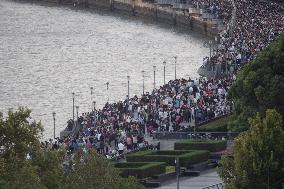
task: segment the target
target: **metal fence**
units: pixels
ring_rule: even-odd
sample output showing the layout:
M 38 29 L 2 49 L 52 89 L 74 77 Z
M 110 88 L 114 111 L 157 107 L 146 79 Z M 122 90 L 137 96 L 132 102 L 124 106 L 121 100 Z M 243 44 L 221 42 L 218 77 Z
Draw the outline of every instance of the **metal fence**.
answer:
M 153 138 L 156 139 L 203 139 L 220 140 L 232 140 L 238 136 L 240 134 L 237 132 L 154 132 L 153 134 Z
M 213 185 L 212 185 L 202 188 L 203 189 L 225 189 L 225 187 L 223 183 L 218 183 Z

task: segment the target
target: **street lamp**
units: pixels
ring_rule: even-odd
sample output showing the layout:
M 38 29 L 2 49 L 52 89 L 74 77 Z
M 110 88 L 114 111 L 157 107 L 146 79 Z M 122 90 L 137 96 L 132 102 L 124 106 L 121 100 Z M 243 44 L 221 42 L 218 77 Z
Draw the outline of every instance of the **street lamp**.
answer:
M 194 137 L 196 140 L 196 128 L 198 123 L 197 122 L 197 107 L 195 107 L 194 110 Z
M 177 58 L 177 56 L 174 56 L 175 62 L 175 81 L 177 79 L 176 70 Z
M 77 118 L 77 122 L 78 120 L 78 116 L 79 106 L 76 106 Z
M 91 93 L 91 98 L 93 94 L 93 87 L 90 87 Z
M 163 62 L 164 68 L 164 86 L 165 84 L 165 78 L 166 66 L 166 61 Z
M 93 89 L 95 88 L 91 87 L 90 86 L 91 96 L 91 102 L 93 99 Z M 91 107 L 91 109 L 92 109 L 92 108 Z
M 74 123 L 74 104 L 75 98 L 75 94 L 76 93 L 72 92 L 73 104 L 73 125 Z
M 109 92 L 108 94 L 109 86 L 109 82 L 106 83 L 107 89 L 107 102 L 109 102 Z
M 155 80 L 156 70 L 156 66 L 153 66 L 154 76 L 154 88 L 155 90 L 156 81 Z
M 210 52 L 210 61 L 211 63 L 212 53 L 212 40 L 209 40 L 209 44 Z
M 146 71 L 142 70 L 142 74 L 143 82 L 143 87 L 142 85 L 143 89 L 143 93 L 142 93 L 144 96 L 144 80 L 145 74 L 144 76 L 145 72 Z
M 56 113 L 54 112 L 51 114 L 53 115 L 54 127 L 54 140 L 55 138 L 55 119 Z
M 128 101 L 129 99 L 129 86 L 130 80 L 130 76 L 127 76 L 128 88 L 128 94 L 127 92 L 128 96 Z
M 93 101 L 93 106 L 95 112 L 95 109 L 96 101 Z

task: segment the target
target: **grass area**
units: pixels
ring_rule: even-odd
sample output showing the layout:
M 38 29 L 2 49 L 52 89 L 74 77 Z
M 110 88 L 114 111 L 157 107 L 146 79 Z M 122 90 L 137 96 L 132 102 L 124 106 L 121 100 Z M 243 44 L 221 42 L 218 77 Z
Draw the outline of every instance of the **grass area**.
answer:
M 222 118 L 216 120 L 208 123 L 197 128 L 197 131 L 202 132 L 227 132 L 228 130 L 228 123 L 234 119 L 234 117 L 235 116 L 232 115 Z

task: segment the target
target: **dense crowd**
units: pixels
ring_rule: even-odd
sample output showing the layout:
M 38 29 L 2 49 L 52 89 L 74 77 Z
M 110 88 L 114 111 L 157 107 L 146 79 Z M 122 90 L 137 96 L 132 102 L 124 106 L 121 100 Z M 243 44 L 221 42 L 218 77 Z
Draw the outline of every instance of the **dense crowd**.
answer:
M 217 79 L 213 79 L 200 77 L 195 79 L 190 78 L 173 80 L 149 93 L 143 94 L 141 97 L 135 96 L 116 103 L 108 103 L 100 110 L 95 110 L 83 114 L 78 118 L 78 122 L 81 126 L 81 131 L 75 136 L 71 136 L 44 143 L 45 147 L 57 149 L 63 145 L 71 155 L 75 149 L 82 147 L 85 151 L 89 149 L 93 149 L 111 159 L 119 157 L 126 152 L 147 148 L 153 148 L 144 137 L 146 133 L 152 133 L 156 131 L 185 131 L 205 121 L 209 121 L 217 117 L 229 114 L 232 110 L 232 102 L 228 101 L 226 97 L 232 82 L 236 79 L 235 72 L 242 65 L 255 58 L 256 54 L 264 48 L 282 32 L 284 28 L 284 6 L 266 1 L 240 0 L 234 2 L 221 0 L 192 0 L 194 6 L 203 8 L 217 17 L 223 19 L 225 24 L 231 23 L 232 16 L 235 16 L 234 27 L 229 27 L 219 33 L 218 40 L 218 47 L 213 57 L 209 60 L 210 64 L 219 66 L 222 72 L 227 72 L 232 73 Z M 233 9 L 237 11 L 232 15 Z
M 166 131 L 170 132 L 181 131 L 185 131 L 196 124 L 213 119 L 217 117 L 230 114 L 232 105 L 226 99 L 228 89 L 235 77 L 233 76 L 218 80 L 202 78 L 190 79 L 181 79 L 173 80 L 159 88 L 153 90 L 152 93 L 147 93 L 138 98 L 137 96 L 114 103 L 108 103 L 100 110 L 94 110 L 90 112 L 84 113 L 77 119 L 81 127 L 81 131 L 75 136 L 71 136 L 47 142 L 43 145 L 47 148 L 57 149 L 60 147 L 65 147 L 69 155 L 72 155 L 74 150 L 81 148 L 85 151 L 93 149 L 111 159 L 117 159 L 123 156 L 125 153 L 147 148 L 159 148 L 159 146 L 150 145 L 145 138 L 145 133 L 152 133 L 156 131 Z
M 219 34 L 216 46 L 216 54 L 211 59 L 211 61 L 207 61 L 207 65 L 212 66 L 216 65 L 222 73 L 232 72 L 236 71 L 244 64 L 254 59 L 257 53 L 263 49 L 271 42 L 275 40 L 278 35 L 284 31 L 284 6 L 273 2 L 267 1 L 245 0 L 232 1 L 214 0 L 193 0 L 193 4 L 196 6 L 201 6 L 209 12 L 213 13 L 217 13 L 227 26 L 231 25 L 221 32 Z M 233 15 L 235 18 L 231 26 L 232 17 Z M 235 15 L 231 14 L 235 8 Z

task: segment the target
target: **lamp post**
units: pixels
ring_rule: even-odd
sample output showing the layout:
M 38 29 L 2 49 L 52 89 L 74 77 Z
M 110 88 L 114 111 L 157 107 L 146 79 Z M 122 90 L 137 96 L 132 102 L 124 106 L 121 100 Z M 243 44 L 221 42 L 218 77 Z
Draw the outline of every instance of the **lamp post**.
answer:
M 78 116 L 79 106 L 76 106 L 77 119 L 78 121 Z
M 55 119 L 56 113 L 54 112 L 51 114 L 53 115 L 54 127 L 54 140 L 55 138 Z
M 91 94 L 91 98 L 92 98 L 93 92 L 93 87 L 90 87 Z
M 194 139 L 196 139 L 196 133 L 197 119 L 197 108 L 194 108 Z
M 109 82 L 106 83 L 107 89 L 107 102 L 109 102 L 109 92 L 108 94 L 109 86 Z
M 176 161 L 175 159 L 176 165 L 176 175 L 177 185 L 177 189 L 179 189 L 179 181 L 180 171 L 180 167 L 179 163 L 180 165 L 179 161 L 179 157 L 176 157 Z
M 91 96 L 91 103 L 93 99 L 93 89 L 95 88 L 91 87 L 90 86 Z M 92 108 L 91 107 L 91 109 L 92 109 Z
M 210 61 L 211 63 L 212 51 L 212 40 L 209 40 L 209 44 L 210 52 Z
M 144 76 L 145 72 L 143 69 L 142 72 L 143 84 L 142 83 L 143 93 L 142 93 L 144 96 L 144 86 L 145 88 L 144 84 L 144 80 L 145 74 Z
M 95 112 L 95 109 L 96 101 L 93 101 L 93 109 Z
M 165 78 L 166 66 L 166 61 L 163 62 L 164 70 L 164 86 L 165 84 Z
M 175 81 L 177 79 L 176 70 L 177 58 L 177 56 L 174 56 L 175 62 Z
M 212 65 L 211 64 L 212 68 L 212 71 L 214 71 L 214 64 L 212 62 L 212 47 L 213 41 L 211 40 L 209 40 L 209 44 L 210 54 L 210 62 Z
M 75 94 L 76 93 L 72 92 L 73 104 L 73 124 L 74 122 L 74 106 L 75 98 Z
M 154 76 L 154 88 L 155 90 L 156 81 L 155 80 L 156 70 L 156 66 L 153 66 Z
M 128 97 L 127 97 L 129 101 L 129 88 L 130 80 L 130 76 L 128 74 L 127 79 L 127 81 L 128 93 L 127 92 Z

